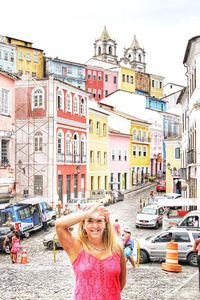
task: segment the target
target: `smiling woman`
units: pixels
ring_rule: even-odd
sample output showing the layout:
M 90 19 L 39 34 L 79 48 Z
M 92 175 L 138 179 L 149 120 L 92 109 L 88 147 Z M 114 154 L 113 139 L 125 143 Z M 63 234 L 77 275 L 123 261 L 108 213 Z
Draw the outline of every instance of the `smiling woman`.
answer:
M 93 299 L 97 298 L 100 300 L 121 300 L 121 292 L 125 285 L 126 281 L 126 270 L 125 259 L 122 248 L 117 242 L 116 234 L 115 234 L 112 223 L 110 222 L 108 210 L 101 206 L 102 205 L 97 203 L 89 207 L 87 207 L 81 211 L 56 220 L 56 229 L 57 235 L 64 249 L 67 253 L 71 261 L 75 275 L 75 283 L 74 300 Z M 75 238 L 71 233 L 69 228 L 78 223 L 78 234 Z

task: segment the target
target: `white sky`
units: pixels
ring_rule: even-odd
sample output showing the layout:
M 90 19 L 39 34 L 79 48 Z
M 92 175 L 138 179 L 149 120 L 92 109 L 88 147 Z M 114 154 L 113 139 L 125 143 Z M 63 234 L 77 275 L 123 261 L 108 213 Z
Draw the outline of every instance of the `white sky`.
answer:
M 183 65 L 183 60 L 188 40 L 194 36 L 200 35 L 200 0 L 123 0 L 58 0 L 54 1 L 36 0 L 32 1 L 18 0 L 12 0 L 8 1 L 1 1 L 0 9 L 1 13 L 0 20 L 0 35 L 5 35 L 34 42 L 34 47 L 39 48 L 44 50 L 47 56 L 58 57 L 66 60 L 83 63 L 93 56 L 94 48 L 93 44 L 96 38 L 99 38 L 105 24 L 111 38 L 115 38 L 118 45 L 117 50 L 118 58 L 123 56 L 123 47 L 129 48 L 135 33 L 140 46 L 145 49 L 146 53 L 147 72 L 150 73 L 160 75 L 166 78 L 165 83 L 170 82 L 181 84 L 186 84 L 185 69 Z

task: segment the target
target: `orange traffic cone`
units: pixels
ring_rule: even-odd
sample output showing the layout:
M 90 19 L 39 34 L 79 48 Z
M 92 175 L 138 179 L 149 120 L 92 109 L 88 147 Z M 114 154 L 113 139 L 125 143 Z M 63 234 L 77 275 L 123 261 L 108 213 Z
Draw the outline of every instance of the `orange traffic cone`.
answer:
M 177 273 L 182 271 L 182 266 L 178 264 L 178 243 L 176 242 L 169 242 L 167 243 L 166 256 L 166 262 L 164 263 L 162 263 L 162 269 L 166 271 L 173 272 L 177 272 Z
M 21 264 L 27 264 L 28 263 L 27 254 L 25 249 L 23 249 L 21 257 Z

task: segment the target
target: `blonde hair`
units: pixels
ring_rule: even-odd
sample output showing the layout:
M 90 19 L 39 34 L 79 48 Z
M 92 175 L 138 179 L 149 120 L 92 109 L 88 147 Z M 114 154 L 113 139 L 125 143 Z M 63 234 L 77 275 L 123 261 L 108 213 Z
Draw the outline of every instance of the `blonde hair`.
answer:
M 109 254 L 110 256 L 113 252 L 117 252 L 120 253 L 121 251 L 121 247 L 117 241 L 117 237 L 112 224 L 109 219 L 109 221 L 105 222 L 106 225 L 103 234 L 103 240 L 105 247 Z M 81 221 L 78 225 L 78 229 L 77 236 L 81 243 L 84 250 L 88 252 L 91 248 L 89 244 L 87 234 L 83 226 L 85 221 Z

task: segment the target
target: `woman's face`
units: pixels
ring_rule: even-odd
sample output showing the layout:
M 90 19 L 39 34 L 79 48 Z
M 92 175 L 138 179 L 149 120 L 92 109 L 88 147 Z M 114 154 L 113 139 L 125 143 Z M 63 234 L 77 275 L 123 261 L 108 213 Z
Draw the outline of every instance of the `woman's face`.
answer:
M 106 223 L 104 218 L 102 217 L 98 218 L 92 218 L 86 219 L 84 224 L 83 227 L 86 230 L 88 238 L 97 238 L 102 237 L 104 230 L 106 226 Z

